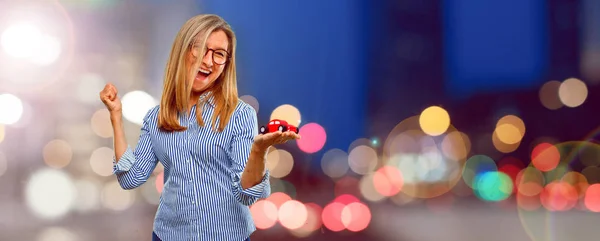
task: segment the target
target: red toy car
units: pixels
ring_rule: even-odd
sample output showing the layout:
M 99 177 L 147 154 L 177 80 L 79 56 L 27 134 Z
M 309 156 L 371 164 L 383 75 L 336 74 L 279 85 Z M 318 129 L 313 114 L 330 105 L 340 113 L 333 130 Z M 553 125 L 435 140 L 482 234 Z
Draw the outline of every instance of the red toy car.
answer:
M 285 120 L 274 119 L 270 121 L 266 127 L 265 126 L 261 126 L 259 130 L 260 134 L 264 134 L 272 132 L 280 131 L 283 132 L 288 131 L 292 131 L 296 133 L 297 134 L 299 133 L 299 129 L 295 126 L 288 124 Z

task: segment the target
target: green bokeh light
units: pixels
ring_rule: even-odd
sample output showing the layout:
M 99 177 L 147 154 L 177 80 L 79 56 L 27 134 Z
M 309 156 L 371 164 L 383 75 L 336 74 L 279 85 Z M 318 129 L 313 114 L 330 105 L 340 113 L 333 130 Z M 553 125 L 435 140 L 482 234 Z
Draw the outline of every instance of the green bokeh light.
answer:
M 479 174 L 474 178 L 473 185 L 474 192 L 477 197 L 485 201 L 494 202 L 502 201 L 506 199 L 512 194 L 513 190 L 513 183 L 510 177 L 506 174 L 502 172 L 494 171 L 490 171 L 488 172 L 484 172 Z

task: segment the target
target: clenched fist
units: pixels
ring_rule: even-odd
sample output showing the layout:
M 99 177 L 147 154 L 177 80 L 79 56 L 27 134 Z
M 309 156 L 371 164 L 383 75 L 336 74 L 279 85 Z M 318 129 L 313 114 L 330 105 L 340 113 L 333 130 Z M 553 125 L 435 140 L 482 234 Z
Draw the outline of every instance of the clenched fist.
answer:
M 113 85 L 109 83 L 104 88 L 100 93 L 100 98 L 101 100 L 105 105 L 111 114 L 120 113 L 122 109 L 122 105 L 120 100 L 118 96 L 118 92 L 116 87 Z

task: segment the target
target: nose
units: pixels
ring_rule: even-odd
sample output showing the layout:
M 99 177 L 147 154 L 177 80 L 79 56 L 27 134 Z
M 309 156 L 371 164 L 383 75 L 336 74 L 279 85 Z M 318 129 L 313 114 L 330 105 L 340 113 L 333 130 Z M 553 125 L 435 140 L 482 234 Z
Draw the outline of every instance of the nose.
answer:
M 212 67 L 213 65 L 212 55 L 212 51 L 211 49 L 207 49 L 205 54 L 202 60 L 203 64 L 207 66 L 208 67 Z

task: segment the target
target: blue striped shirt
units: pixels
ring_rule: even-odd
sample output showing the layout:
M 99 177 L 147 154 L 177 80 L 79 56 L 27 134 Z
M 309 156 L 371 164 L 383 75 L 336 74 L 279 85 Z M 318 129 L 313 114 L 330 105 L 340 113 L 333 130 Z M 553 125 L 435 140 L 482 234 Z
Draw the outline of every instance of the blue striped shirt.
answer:
M 261 183 L 247 189 L 243 189 L 240 182 L 242 173 L 246 165 L 254 138 L 258 133 L 256 112 L 251 106 L 240 100 L 228 124 L 222 133 L 214 131 L 211 119 L 214 111 L 214 100 L 203 95 L 198 103 L 202 108 L 202 116 L 205 123 L 205 127 L 200 127 L 196 119 L 196 107 L 192 108 L 191 115 L 179 115 L 180 124 L 189 129 L 181 132 L 168 132 L 159 130 L 157 125 L 159 106 L 155 107 L 148 112 L 144 119 L 138 144 L 133 152 L 130 146 L 114 166 L 114 173 L 123 189 L 132 189 L 138 187 L 147 181 L 159 161 L 164 167 L 164 185 L 154 222 L 153 231 L 164 241 L 241 241 L 247 239 L 256 228 L 253 222 L 249 207 L 259 199 L 268 197 L 271 191 L 268 170 Z

